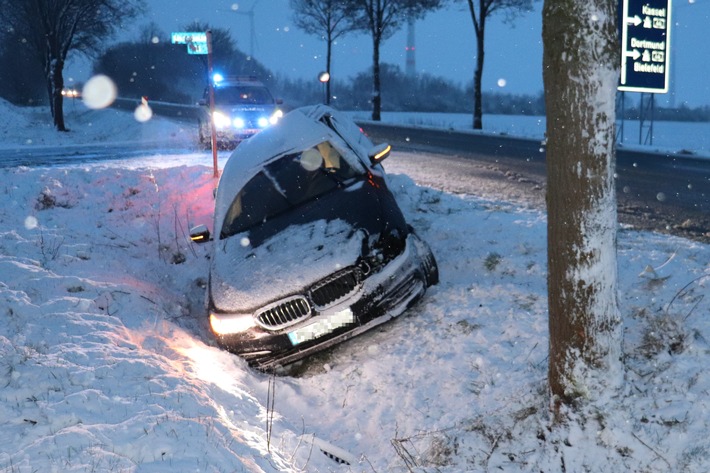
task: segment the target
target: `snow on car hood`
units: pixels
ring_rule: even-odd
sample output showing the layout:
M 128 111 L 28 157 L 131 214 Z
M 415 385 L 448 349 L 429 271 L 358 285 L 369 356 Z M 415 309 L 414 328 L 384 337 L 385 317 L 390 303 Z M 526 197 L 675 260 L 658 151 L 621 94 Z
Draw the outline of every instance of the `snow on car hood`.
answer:
M 354 231 L 351 225 L 340 219 L 328 221 L 323 219 L 302 224 L 294 225 L 266 240 L 256 248 L 251 245 L 246 232 L 216 242 L 212 265 L 210 289 L 213 304 L 219 310 L 229 312 L 251 312 L 269 303 L 291 294 L 300 293 L 310 285 L 336 271 L 355 263 L 362 251 L 364 232 Z

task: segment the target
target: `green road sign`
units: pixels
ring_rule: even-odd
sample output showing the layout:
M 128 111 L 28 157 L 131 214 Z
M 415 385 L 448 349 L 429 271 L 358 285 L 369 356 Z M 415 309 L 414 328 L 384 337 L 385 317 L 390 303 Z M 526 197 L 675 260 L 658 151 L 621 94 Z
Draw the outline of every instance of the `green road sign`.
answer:
M 204 32 L 171 32 L 171 43 L 174 44 L 204 43 L 206 44 L 207 40 L 206 33 Z

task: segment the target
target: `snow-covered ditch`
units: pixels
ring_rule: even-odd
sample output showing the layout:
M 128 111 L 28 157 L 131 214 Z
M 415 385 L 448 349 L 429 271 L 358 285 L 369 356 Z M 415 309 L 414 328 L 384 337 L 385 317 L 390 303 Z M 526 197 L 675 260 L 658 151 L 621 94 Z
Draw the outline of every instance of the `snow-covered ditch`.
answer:
M 56 471 L 199 471 L 203 472 L 270 471 L 456 472 L 467 471 L 547 472 L 560 471 L 706 472 L 710 469 L 709 438 L 710 375 L 706 369 L 710 334 L 710 247 L 691 241 L 622 228 L 619 235 L 620 298 L 624 321 L 625 388 L 612 401 L 577 414 L 577 423 L 551 430 L 546 390 L 547 346 L 545 214 L 512 204 L 443 192 L 434 187 L 420 187 L 408 175 L 407 154 L 395 153 L 385 162 L 397 199 L 410 222 L 435 251 L 441 272 L 441 283 L 403 317 L 304 364 L 297 376 L 270 376 L 250 369 L 242 360 L 215 347 L 202 310 L 207 263 L 205 248 L 190 245 L 186 236 L 189 225 L 210 221 L 213 203 L 211 157 L 205 153 L 48 168 L 0 168 L 0 470 L 11 472 Z M 116 126 L 128 136 L 141 136 L 147 125 L 184 137 L 179 125 L 157 119 L 138 125 L 128 113 L 85 111 L 94 131 Z M 352 465 L 339 464 L 321 453 L 317 437 L 345 451 Z M 0 114 L 21 115 L 26 112 L 4 104 Z M 44 144 L 52 144 L 54 131 L 40 135 Z M 20 126 L 12 137 L 28 132 Z

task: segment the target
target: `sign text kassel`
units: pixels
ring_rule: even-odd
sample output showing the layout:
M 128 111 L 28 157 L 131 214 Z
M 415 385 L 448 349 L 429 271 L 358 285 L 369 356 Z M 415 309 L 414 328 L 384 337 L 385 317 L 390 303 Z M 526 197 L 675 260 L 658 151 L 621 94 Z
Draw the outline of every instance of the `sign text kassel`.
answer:
M 669 81 L 671 11 L 671 0 L 621 0 L 621 72 L 619 90 L 624 91 L 654 93 L 668 93 Z

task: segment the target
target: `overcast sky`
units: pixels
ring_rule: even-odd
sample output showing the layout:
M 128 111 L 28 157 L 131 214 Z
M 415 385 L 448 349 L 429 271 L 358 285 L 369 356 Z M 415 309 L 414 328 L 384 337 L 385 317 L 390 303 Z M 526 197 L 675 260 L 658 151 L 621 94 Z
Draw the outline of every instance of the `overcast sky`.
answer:
M 253 10 L 255 30 L 254 56 L 268 68 L 278 74 L 317 80 L 317 75 L 325 66 L 325 43 L 318 38 L 307 35 L 294 26 L 288 0 L 246 0 L 239 2 L 227 0 L 147 0 L 152 11 L 137 21 L 129 39 L 134 39 L 142 25 L 154 20 L 165 32 L 182 31 L 184 26 L 194 20 L 206 22 L 213 26 L 229 29 L 241 50 L 249 54 L 251 48 L 249 12 Z M 484 91 L 536 94 L 542 91 L 541 0 L 533 11 L 520 17 L 511 25 L 504 23 L 502 15 L 496 16 L 487 24 L 485 61 L 483 83 Z M 444 77 L 462 85 L 472 81 L 475 56 L 475 36 L 466 0 L 450 0 L 447 7 L 429 15 L 415 24 L 416 67 L 418 72 L 425 72 Z M 676 105 L 686 101 L 691 107 L 710 103 L 710 0 L 696 0 L 692 5 L 686 0 L 676 0 L 673 9 L 672 51 L 671 60 L 675 69 Z M 334 50 L 332 70 L 334 81 L 339 77 L 348 78 L 367 69 L 372 63 L 372 42 L 368 35 L 353 34 L 340 39 Z M 386 41 L 381 49 L 381 62 L 396 64 L 405 69 L 406 27 Z M 659 104 L 666 105 L 667 95 L 658 97 Z

